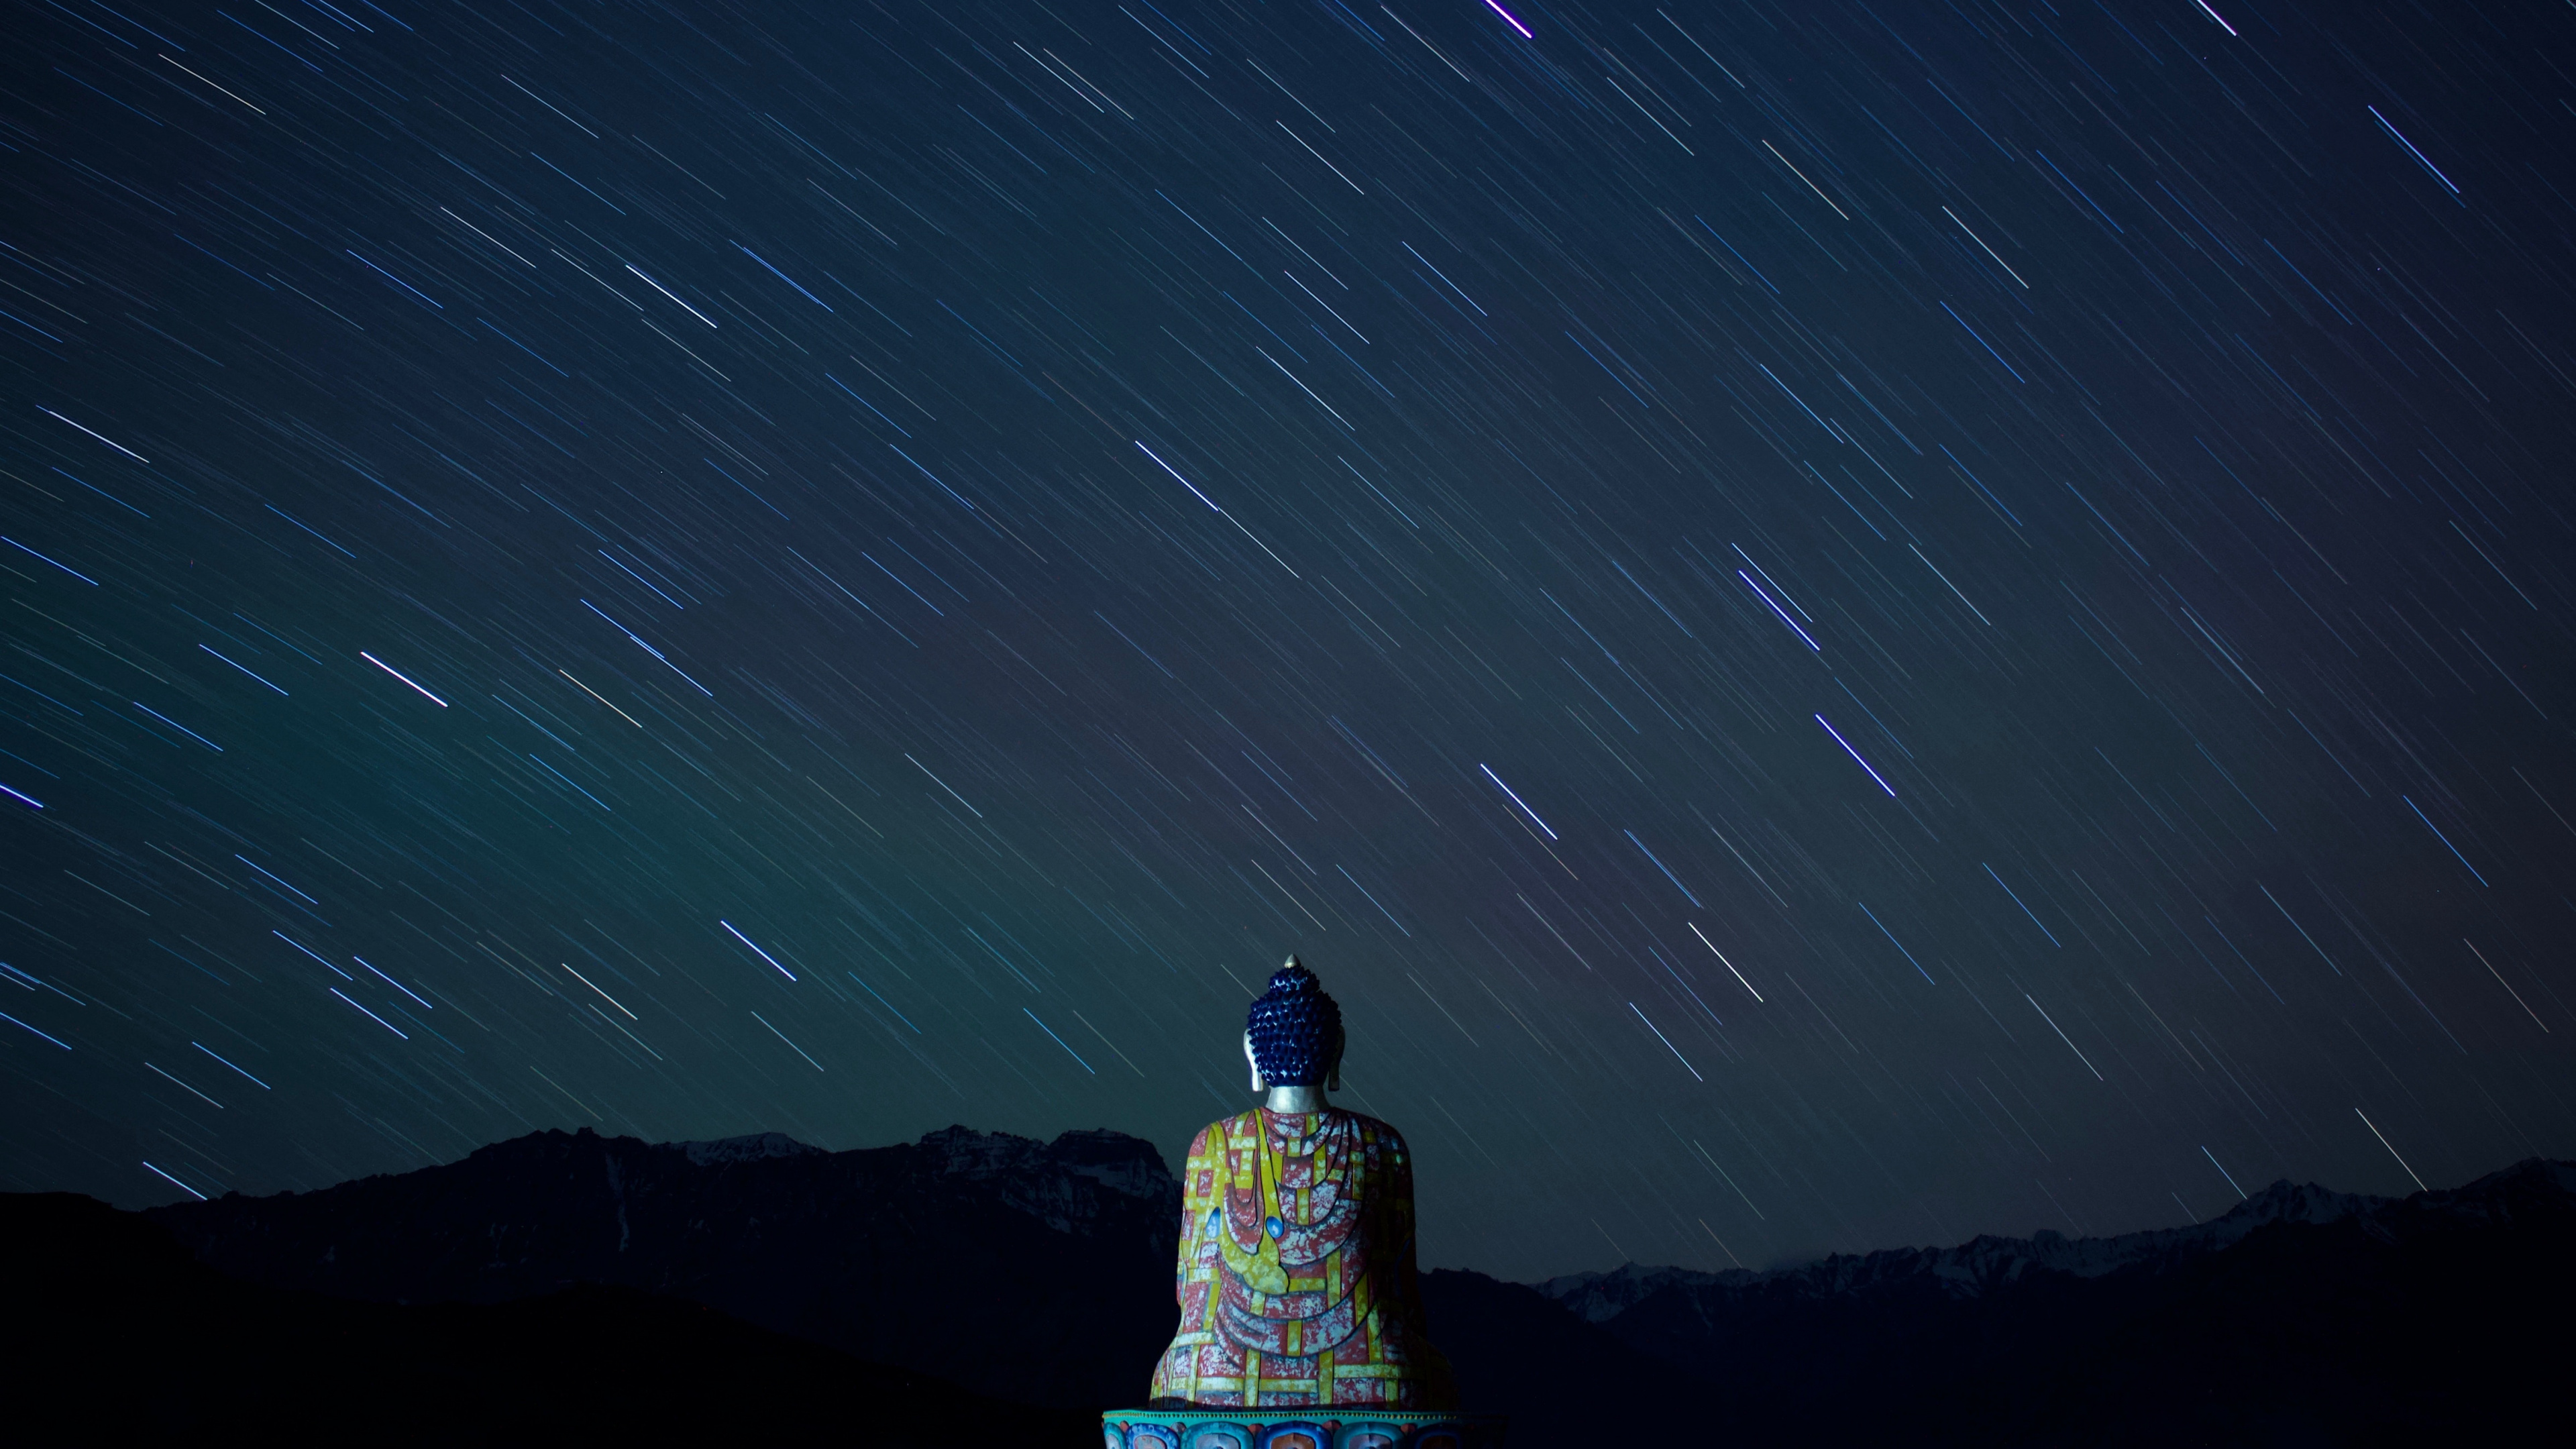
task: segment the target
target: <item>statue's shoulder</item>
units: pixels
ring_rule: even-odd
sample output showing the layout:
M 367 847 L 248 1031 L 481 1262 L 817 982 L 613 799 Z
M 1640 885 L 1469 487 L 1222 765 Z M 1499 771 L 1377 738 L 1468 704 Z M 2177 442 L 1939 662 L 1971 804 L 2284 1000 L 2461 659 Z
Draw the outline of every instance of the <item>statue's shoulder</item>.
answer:
M 1260 1132 L 1259 1111 L 1254 1109 L 1206 1124 L 1192 1140 L 1189 1152 L 1193 1158 L 1223 1151 L 1230 1143 L 1248 1143 L 1257 1140 Z
M 1356 1133 L 1364 1144 L 1402 1156 L 1407 1153 L 1406 1143 L 1401 1133 L 1389 1123 L 1363 1113 L 1340 1108 L 1331 1108 L 1337 1123 Z

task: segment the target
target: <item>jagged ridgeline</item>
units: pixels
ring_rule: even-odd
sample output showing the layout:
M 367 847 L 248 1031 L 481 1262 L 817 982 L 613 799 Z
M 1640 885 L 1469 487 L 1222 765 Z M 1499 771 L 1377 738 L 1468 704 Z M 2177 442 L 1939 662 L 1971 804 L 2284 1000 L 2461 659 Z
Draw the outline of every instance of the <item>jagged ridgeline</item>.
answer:
M 1132 1396 L 1171 1326 L 1170 1272 L 1179 1190 L 1152 1144 L 1111 1132 L 1070 1132 L 1048 1144 L 954 1127 L 906 1145 L 831 1154 L 775 1134 L 675 1145 L 552 1130 L 489 1146 L 454 1164 L 266 1199 L 234 1196 L 150 1212 L 212 1267 L 264 1284 L 382 1302 L 495 1303 L 550 1293 L 576 1282 L 611 1284 L 690 1301 L 869 1360 L 929 1373 L 993 1396 L 1046 1407 L 1085 1407 L 1123 1392 Z
M 163 1384 L 151 1422 L 170 1429 L 225 1427 L 219 1408 L 273 1381 L 287 1405 L 331 1392 L 310 1367 L 342 1354 L 356 1383 L 408 1362 L 449 1402 L 471 1402 L 478 1374 L 515 1374 L 503 1413 L 597 1426 L 616 1374 L 671 1356 L 641 1400 L 665 1427 L 706 1398 L 741 1405 L 726 1425 L 824 1426 L 859 1443 L 1086 1442 L 1084 1413 L 1133 1399 L 1170 1331 L 1178 1187 L 1152 1145 L 1112 1132 L 1071 1132 L 1049 1143 L 952 1127 L 909 1145 L 829 1153 L 776 1134 L 677 1145 L 549 1131 L 490 1146 L 452 1164 L 300 1194 L 216 1199 L 125 1215 L 65 1194 L 5 1197 L 0 1238 L 24 1310 L 12 1317 L 9 1362 Z M 2453 1442 L 2539 1409 L 2567 1341 L 2555 1322 L 2576 1283 L 2576 1164 L 2532 1160 L 2457 1189 L 2388 1200 L 2278 1182 L 2210 1222 L 2111 1238 L 2001 1238 L 1837 1257 L 1777 1271 L 1713 1273 L 1633 1265 L 1523 1286 L 1453 1269 L 1424 1276 L 1429 1322 L 1470 1397 L 1512 1415 L 1515 1444 L 1562 1444 L 1612 1432 L 1746 1443 L 2396 1442 Z M 847 1420 L 848 1387 L 872 1385 L 918 1407 L 929 1426 Z M 167 1384 L 226 1380 L 193 1401 Z M 1003 1438 L 953 1437 L 968 1422 Z

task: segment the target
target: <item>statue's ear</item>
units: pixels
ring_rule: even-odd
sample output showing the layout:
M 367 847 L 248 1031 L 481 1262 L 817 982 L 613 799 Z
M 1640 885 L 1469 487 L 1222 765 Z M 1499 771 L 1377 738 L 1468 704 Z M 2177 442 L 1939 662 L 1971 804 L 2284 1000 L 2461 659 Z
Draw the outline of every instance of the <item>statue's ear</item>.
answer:
M 1257 1058 L 1254 1052 L 1250 1033 L 1248 1029 L 1243 1033 L 1242 1042 L 1244 1056 L 1250 1071 L 1250 1089 L 1256 1093 L 1264 1091 L 1266 1086 L 1259 1069 Z
M 1346 1037 L 1343 1031 L 1337 1027 L 1331 1052 L 1330 1064 L 1327 1073 L 1327 1089 L 1333 1091 L 1342 1090 L 1340 1067 L 1346 1041 Z

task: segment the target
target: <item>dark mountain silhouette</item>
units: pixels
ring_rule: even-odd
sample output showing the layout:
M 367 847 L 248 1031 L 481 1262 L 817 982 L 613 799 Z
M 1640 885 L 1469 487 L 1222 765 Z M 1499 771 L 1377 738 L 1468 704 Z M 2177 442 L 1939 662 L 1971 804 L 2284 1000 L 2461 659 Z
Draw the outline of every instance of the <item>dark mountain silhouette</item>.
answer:
M 1138 1397 L 1178 1317 L 1170 1287 L 1180 1190 L 1150 1143 L 1109 1132 L 1069 1132 L 1049 1144 L 952 1127 L 907 1145 L 830 1154 L 777 1135 L 675 1145 L 552 1130 L 485 1147 L 456 1163 L 304 1193 L 181 1204 L 149 1213 L 209 1266 L 262 1285 L 384 1303 L 504 1303 L 590 1282 L 688 1301 L 870 1361 L 940 1376 L 992 1397 L 1049 1407 L 1096 1408 Z
M 1729 1290 L 1785 1284 L 1807 1297 L 1869 1297 L 1929 1286 L 1952 1298 L 1973 1297 L 2034 1272 L 2094 1278 L 2135 1267 L 2169 1267 L 2194 1254 L 2232 1246 L 2262 1226 L 2277 1222 L 2324 1224 L 2375 1211 L 2392 1201 L 2281 1181 L 2218 1217 L 2186 1226 L 2101 1238 L 2070 1239 L 2044 1228 L 2025 1240 L 1984 1235 L 1956 1247 L 1882 1250 L 1865 1255 L 1837 1255 L 1782 1270 L 1711 1272 L 1630 1264 L 1612 1272 L 1568 1275 L 1533 1286 L 1593 1323 L 1606 1322 L 1667 1286 Z
M 975 1444 L 1080 1445 L 1096 1440 L 1091 1415 L 998 1402 L 924 1375 L 873 1364 L 691 1304 L 626 1288 L 578 1285 L 499 1305 L 392 1306 L 261 1287 L 202 1266 L 162 1226 L 75 1194 L 0 1194 L 0 1377 L 9 1405 L 5 1436 L 13 1443 L 508 1444 L 835 1442 L 898 1449 Z
M 831 1432 L 861 1442 L 914 1443 L 865 1433 L 855 1406 L 910 1393 L 929 1422 L 990 1424 L 953 1442 L 1091 1444 L 1083 1411 L 1135 1403 L 1169 1330 L 1178 1187 L 1151 1145 L 1113 1133 L 1070 1133 L 1049 1144 L 952 1128 L 907 1146 L 830 1154 L 775 1136 L 668 1146 L 554 1131 L 491 1146 L 455 1164 L 308 1192 L 95 1216 L 160 1244 L 98 1278 L 102 1299 L 195 1302 L 199 1333 L 160 1330 L 117 1351 L 132 1373 L 205 1384 L 203 1337 L 222 1341 L 238 1396 L 301 1367 L 296 1344 L 325 1344 L 379 1414 L 437 1392 L 514 1405 L 521 1421 L 578 1422 L 625 1383 L 641 1403 L 742 1399 L 792 1421 L 817 1382 L 848 1386 Z M 2102 1239 L 1984 1237 L 1949 1249 L 1897 1249 L 1762 1273 L 1636 1267 L 1524 1286 L 1456 1270 L 1424 1275 L 1429 1324 L 1475 1408 L 1513 1415 L 1513 1442 L 2070 1444 L 2447 1442 L 2515 1426 L 2539 1411 L 2576 1336 L 2576 1165 L 2533 1161 L 2458 1189 L 2391 1201 L 2280 1183 L 2206 1224 Z M 257 1294 L 241 1312 L 285 1346 L 271 1358 L 212 1327 L 225 1294 Z M 33 1227 L 1 1247 L 24 1279 Z M 77 1273 L 49 1289 L 79 1297 Z
M 1554 1280 L 1538 1289 L 1638 1353 L 1696 1380 L 1708 1426 L 1744 1443 L 1903 1441 L 1939 1444 L 2336 1444 L 2465 1442 L 2566 1416 L 2557 1378 L 2576 1342 L 2576 1164 L 2533 1160 L 2457 1189 L 2383 1200 L 2279 1182 L 2222 1217 L 2189 1227 L 2098 1239 L 1982 1237 L 1954 1248 L 1877 1251 L 1766 1273 L 1627 1268 Z

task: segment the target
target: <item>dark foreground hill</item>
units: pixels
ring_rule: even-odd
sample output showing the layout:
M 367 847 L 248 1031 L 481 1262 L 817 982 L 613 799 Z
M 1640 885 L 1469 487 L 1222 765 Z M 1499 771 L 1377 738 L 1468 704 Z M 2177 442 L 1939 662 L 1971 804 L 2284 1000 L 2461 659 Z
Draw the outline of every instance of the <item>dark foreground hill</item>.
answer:
M 543 1425 L 678 1439 L 691 1421 L 727 1431 L 806 1425 L 853 1443 L 1091 1444 L 1085 1411 L 1134 1402 L 1174 1320 L 1169 1285 L 1178 1189 L 1151 1145 L 1112 1133 L 1072 1133 L 1049 1144 L 955 1128 L 902 1147 L 829 1154 L 775 1136 L 667 1146 L 553 1131 L 494 1145 L 454 1164 L 307 1193 L 177 1205 L 137 1216 L 66 1198 L 0 1198 L 0 1272 L 12 1305 L 0 1376 L 49 1361 L 125 1387 L 80 1399 L 178 1432 L 253 1423 L 282 1406 L 363 1437 L 534 1439 Z M 2532 1161 L 2459 1189 L 2390 1201 L 2277 1184 L 2225 1216 L 2193 1227 L 2107 1239 L 1983 1238 L 1950 1249 L 1898 1249 L 1761 1275 L 1631 1267 L 1528 1287 L 1452 1270 L 1425 1275 L 1430 1325 L 1474 1407 L 1513 1414 L 1513 1443 L 2330 1444 L 2462 1442 L 2549 1415 L 2576 1332 L 2576 1165 Z M 869 1418 L 891 1396 L 920 1415 L 877 1431 Z
M 25 1444 L 191 1443 L 403 1445 L 830 1442 L 901 1449 L 973 1445 L 1088 1445 L 1097 1434 L 1089 1415 L 993 1401 L 926 1375 L 864 1362 L 829 1348 L 765 1330 L 696 1304 L 619 1287 L 578 1285 L 503 1304 L 384 1305 L 262 1287 L 200 1265 L 159 1225 L 75 1194 L 0 1195 L 0 1383 L 8 1392 L 7 1441 Z
M 2542 1430 L 2552 1442 L 2570 1435 L 2563 1374 L 2576 1344 L 2576 1164 L 2531 1160 L 2458 1189 L 2381 1200 L 2277 1183 L 2223 1217 L 2190 1227 L 2101 1239 L 1983 1237 L 1956 1247 L 1840 1256 L 1784 1272 L 1711 1274 L 1640 1268 L 1556 1280 L 1539 1288 L 1639 1354 L 1694 1377 L 1713 1428 L 1742 1443 L 2349 1445 L 2500 1442 Z
M 881 1363 L 939 1376 L 992 1396 L 1051 1407 L 1099 1407 L 1137 1395 L 1177 1317 L 1170 1286 L 1180 1193 L 1152 1144 L 1111 1132 L 1069 1132 L 1049 1144 L 956 1127 L 911 1144 L 831 1154 L 774 1134 L 709 1143 L 657 1144 L 551 1130 L 488 1146 L 455 1163 L 303 1193 L 180 1204 L 148 1213 L 211 1267 L 265 1285 L 384 1303 L 503 1303 L 592 1282 L 703 1304 L 756 1325 Z

